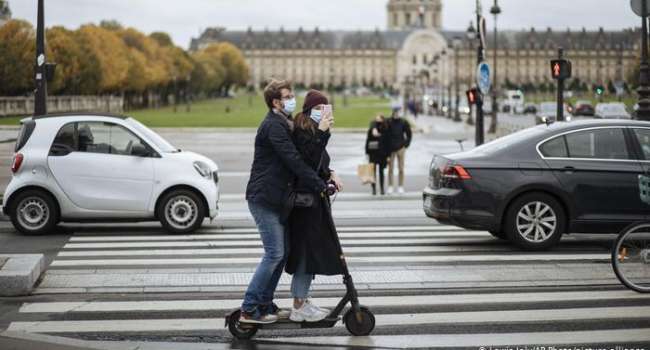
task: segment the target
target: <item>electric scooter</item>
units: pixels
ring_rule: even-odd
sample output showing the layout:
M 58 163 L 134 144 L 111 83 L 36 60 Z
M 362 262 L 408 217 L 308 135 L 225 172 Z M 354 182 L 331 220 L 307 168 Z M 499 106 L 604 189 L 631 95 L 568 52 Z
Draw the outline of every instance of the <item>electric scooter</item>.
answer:
M 317 322 L 293 322 L 288 319 L 265 325 L 244 323 L 239 322 L 241 311 L 240 309 L 235 310 L 226 316 L 225 321 L 225 325 L 234 337 L 243 340 L 252 339 L 259 329 L 294 329 L 307 328 L 311 329 L 326 328 L 333 328 L 341 319 L 340 315 L 348 303 L 352 305 L 343 316 L 342 320 L 346 327 L 349 333 L 355 336 L 367 336 L 372 332 L 375 326 L 375 318 L 373 314 L 367 307 L 360 305 L 356 288 L 355 288 L 352 277 L 349 272 L 338 234 L 331 214 L 327 223 L 331 226 L 332 238 L 334 241 L 340 257 L 343 269 L 343 282 L 346 287 L 346 293 L 338 304 L 325 319 Z M 329 198 L 322 194 L 321 201 L 331 213 L 331 207 Z

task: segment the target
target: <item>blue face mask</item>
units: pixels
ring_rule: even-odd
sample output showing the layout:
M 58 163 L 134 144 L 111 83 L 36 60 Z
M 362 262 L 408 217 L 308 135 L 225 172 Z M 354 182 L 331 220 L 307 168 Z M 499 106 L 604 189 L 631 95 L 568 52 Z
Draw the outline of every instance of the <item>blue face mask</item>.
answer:
M 297 105 L 295 97 L 294 98 L 284 101 L 284 107 L 283 111 L 288 114 L 292 114 L 295 110 Z
M 312 109 L 311 112 L 310 118 L 319 124 L 322 118 L 322 111 L 320 110 Z

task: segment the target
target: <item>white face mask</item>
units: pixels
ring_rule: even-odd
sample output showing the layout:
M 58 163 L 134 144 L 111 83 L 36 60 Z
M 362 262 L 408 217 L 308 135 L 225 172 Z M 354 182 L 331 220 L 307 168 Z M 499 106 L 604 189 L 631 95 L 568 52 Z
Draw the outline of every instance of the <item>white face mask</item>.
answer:
M 296 104 L 296 99 L 294 96 L 294 98 L 284 101 L 284 106 L 283 111 L 288 114 L 292 114 L 295 111 L 297 103 Z
M 316 122 L 316 123 L 320 123 L 320 122 L 322 118 L 322 111 L 320 110 L 312 109 L 311 112 L 310 118 Z

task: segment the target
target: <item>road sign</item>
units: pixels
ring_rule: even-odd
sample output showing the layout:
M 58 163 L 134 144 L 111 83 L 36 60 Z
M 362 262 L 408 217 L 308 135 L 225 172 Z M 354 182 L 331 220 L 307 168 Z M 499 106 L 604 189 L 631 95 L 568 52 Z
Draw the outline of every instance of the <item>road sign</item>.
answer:
M 490 90 L 492 81 L 491 70 L 489 64 L 485 62 L 481 62 L 477 68 L 477 85 L 482 94 L 488 94 Z
M 634 13 L 641 17 L 646 17 L 650 16 L 650 0 L 631 0 L 631 6 Z M 645 1 L 645 14 L 643 11 L 643 4 Z

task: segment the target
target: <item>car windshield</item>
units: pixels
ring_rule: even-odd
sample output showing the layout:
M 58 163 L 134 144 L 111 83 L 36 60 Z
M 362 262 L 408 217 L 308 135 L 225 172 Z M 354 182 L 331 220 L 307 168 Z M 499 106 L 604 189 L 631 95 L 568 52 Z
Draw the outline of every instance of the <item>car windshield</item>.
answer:
M 547 126 L 543 125 L 535 127 L 528 128 L 501 138 L 495 140 L 478 147 L 472 151 L 479 152 L 485 154 L 492 154 L 501 150 L 509 148 L 514 145 L 520 142 L 536 135 L 542 134 L 547 130 Z
M 542 103 L 540 106 L 540 110 L 545 113 L 552 113 L 556 112 L 557 108 L 557 104 L 553 103 Z
M 155 132 L 138 121 L 132 118 L 127 118 L 126 121 L 138 131 L 143 134 L 152 142 L 158 147 L 160 151 L 167 153 L 173 153 L 181 151 L 172 145 L 170 143 Z
M 609 105 L 604 105 L 602 108 L 604 113 L 612 114 L 616 114 L 627 113 L 626 110 L 625 106 L 622 104 L 607 104 Z

